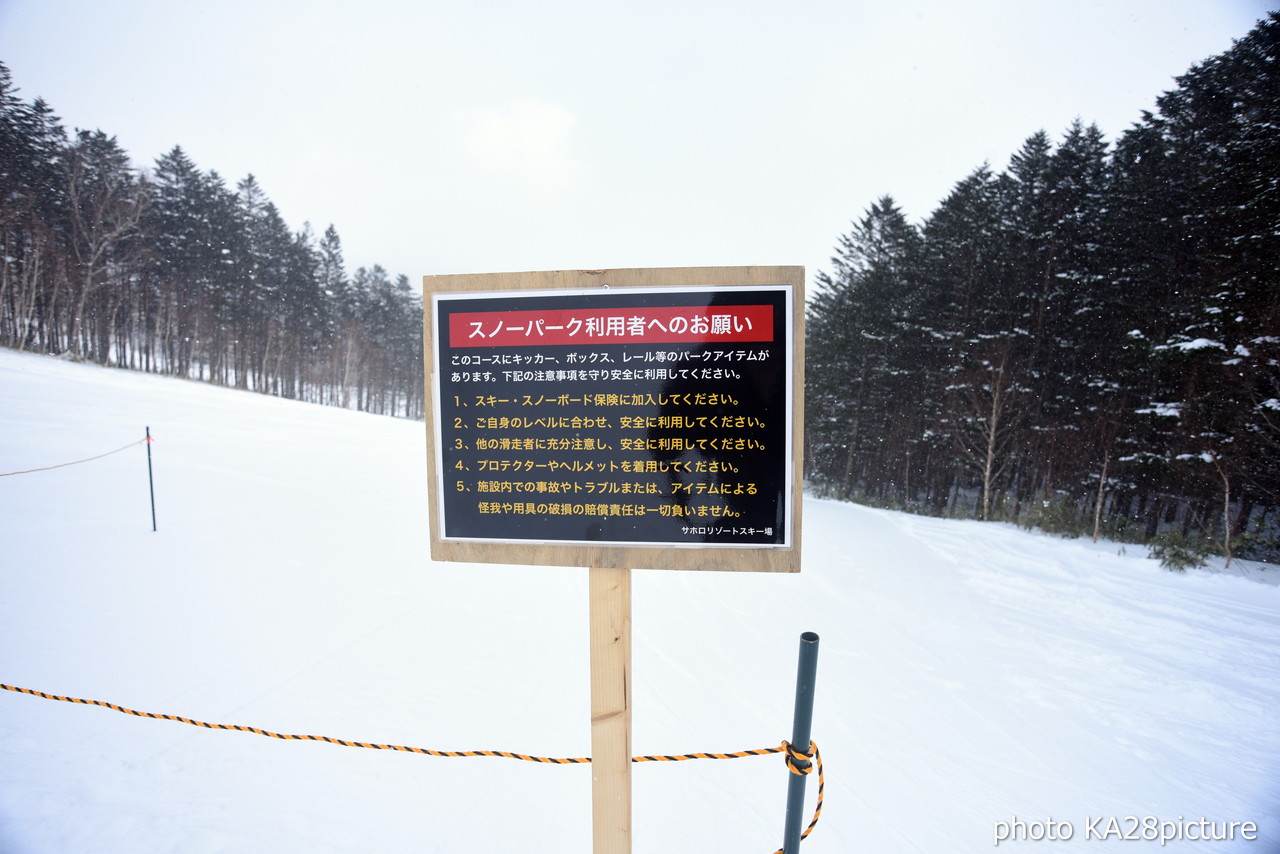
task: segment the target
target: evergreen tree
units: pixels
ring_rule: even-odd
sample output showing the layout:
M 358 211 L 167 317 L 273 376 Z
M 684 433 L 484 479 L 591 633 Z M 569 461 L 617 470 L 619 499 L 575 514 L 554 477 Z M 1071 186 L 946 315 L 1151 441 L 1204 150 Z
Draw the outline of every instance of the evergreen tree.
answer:
M 1259 464 L 1266 427 L 1258 407 L 1276 381 L 1275 341 L 1280 324 L 1280 293 L 1274 283 L 1280 265 L 1280 133 L 1280 17 L 1273 13 L 1230 51 L 1199 64 L 1178 80 L 1178 87 L 1160 98 L 1158 125 L 1185 180 L 1185 202 L 1178 211 L 1182 234 L 1185 299 L 1176 324 L 1155 347 L 1164 379 L 1158 395 L 1179 414 L 1169 455 L 1188 492 L 1202 492 L 1206 502 L 1217 500 L 1235 484 L 1235 495 L 1247 503 L 1239 514 L 1247 520 L 1247 506 L 1276 488 L 1276 467 Z
M 840 242 L 840 253 L 833 260 L 836 277 L 818 276 L 819 289 L 809 305 L 806 384 L 816 401 L 835 405 L 812 431 L 813 455 L 828 462 L 822 474 L 839 495 L 849 496 L 857 483 L 866 481 L 884 461 L 868 451 L 879 429 L 887 427 L 887 407 L 911 373 L 900 369 L 910 358 L 908 341 L 899 337 L 919 295 L 908 283 L 907 274 L 917 262 L 921 247 L 919 234 L 888 195 L 879 200 Z
M 62 156 L 67 137 L 59 119 L 45 102 L 39 99 L 28 105 L 19 98 L 8 68 L 0 63 L 0 312 L 0 344 L 21 349 L 41 349 L 60 353 L 63 343 L 54 320 L 65 297 L 66 279 L 64 245 L 66 219 L 63 215 L 65 183 Z

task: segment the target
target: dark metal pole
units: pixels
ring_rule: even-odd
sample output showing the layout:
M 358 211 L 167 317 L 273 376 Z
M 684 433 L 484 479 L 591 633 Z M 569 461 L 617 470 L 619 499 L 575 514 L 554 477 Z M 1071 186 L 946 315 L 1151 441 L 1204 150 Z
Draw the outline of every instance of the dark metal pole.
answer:
M 150 493 L 151 513 L 153 528 L 153 532 L 157 531 L 156 520 L 155 499 L 154 490 L 154 482 L 152 466 L 152 458 L 151 447 L 152 441 L 149 426 L 146 426 L 146 438 L 148 470 Z
M 812 718 L 819 636 L 812 632 L 806 632 L 801 635 L 800 641 L 793 728 L 791 744 L 796 750 L 808 753 L 811 740 Z M 790 773 L 786 807 L 783 854 L 798 854 L 801 837 L 801 826 L 804 815 L 804 800 L 807 775 Z M 806 760 L 791 760 L 801 770 L 808 768 L 812 763 Z

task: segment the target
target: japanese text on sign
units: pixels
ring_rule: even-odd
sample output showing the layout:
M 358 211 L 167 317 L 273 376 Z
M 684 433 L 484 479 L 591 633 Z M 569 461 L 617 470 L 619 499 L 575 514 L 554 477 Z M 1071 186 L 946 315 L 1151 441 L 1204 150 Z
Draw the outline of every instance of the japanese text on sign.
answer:
M 790 525 L 790 288 L 753 287 L 434 296 L 441 527 L 444 538 L 647 545 L 788 546 Z

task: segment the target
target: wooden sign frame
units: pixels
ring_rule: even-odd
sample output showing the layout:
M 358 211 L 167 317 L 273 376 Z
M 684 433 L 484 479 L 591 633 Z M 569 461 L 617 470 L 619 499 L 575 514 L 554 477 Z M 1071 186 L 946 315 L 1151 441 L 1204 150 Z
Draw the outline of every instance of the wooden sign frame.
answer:
M 800 571 L 804 368 L 804 267 L 758 267 L 651 268 L 425 276 L 423 282 L 424 316 L 424 354 L 428 405 L 426 409 L 431 558 L 443 561 L 629 569 L 636 568 L 727 571 L 796 572 Z M 789 541 L 786 547 L 609 545 L 447 539 L 440 525 L 439 416 L 435 295 L 494 294 L 522 291 L 539 292 L 679 288 L 738 288 L 755 286 L 781 286 L 790 290 L 790 405 Z

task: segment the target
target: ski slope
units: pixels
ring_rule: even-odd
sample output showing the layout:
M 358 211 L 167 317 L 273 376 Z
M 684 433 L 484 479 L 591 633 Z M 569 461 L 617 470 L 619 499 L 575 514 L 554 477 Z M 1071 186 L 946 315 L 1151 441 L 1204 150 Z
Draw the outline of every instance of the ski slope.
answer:
M 917 517 L 810 498 L 804 504 L 804 570 L 798 575 L 638 571 L 633 574 L 634 749 L 639 753 L 725 752 L 774 746 L 789 736 L 798 636 L 808 629 L 821 635 L 814 735 L 826 762 L 826 806 L 807 852 L 968 852 L 991 849 L 1001 822 L 1070 823 L 1070 841 L 1003 841 L 1000 850 L 1280 852 L 1280 569 L 1252 563 L 1179 575 L 1164 570 L 1139 547 L 1050 538 L 1003 525 Z M 570 568 L 436 564 L 428 558 L 423 424 L 0 350 L 0 473 L 91 457 L 153 432 L 158 531 L 152 533 L 144 445 L 85 464 L 0 479 L 0 683 L 217 723 L 446 750 L 495 749 L 550 756 L 590 755 L 586 570 Z M 0 851 L 10 854 L 57 852 L 590 852 L 590 769 L 489 758 L 439 758 L 213 731 L 0 690 Z M 777 756 L 635 766 L 634 851 L 773 852 L 781 842 L 787 771 Z M 1258 838 L 1208 842 L 1098 839 L 1111 818 L 1115 832 L 1143 832 L 1142 822 L 1254 822 Z

